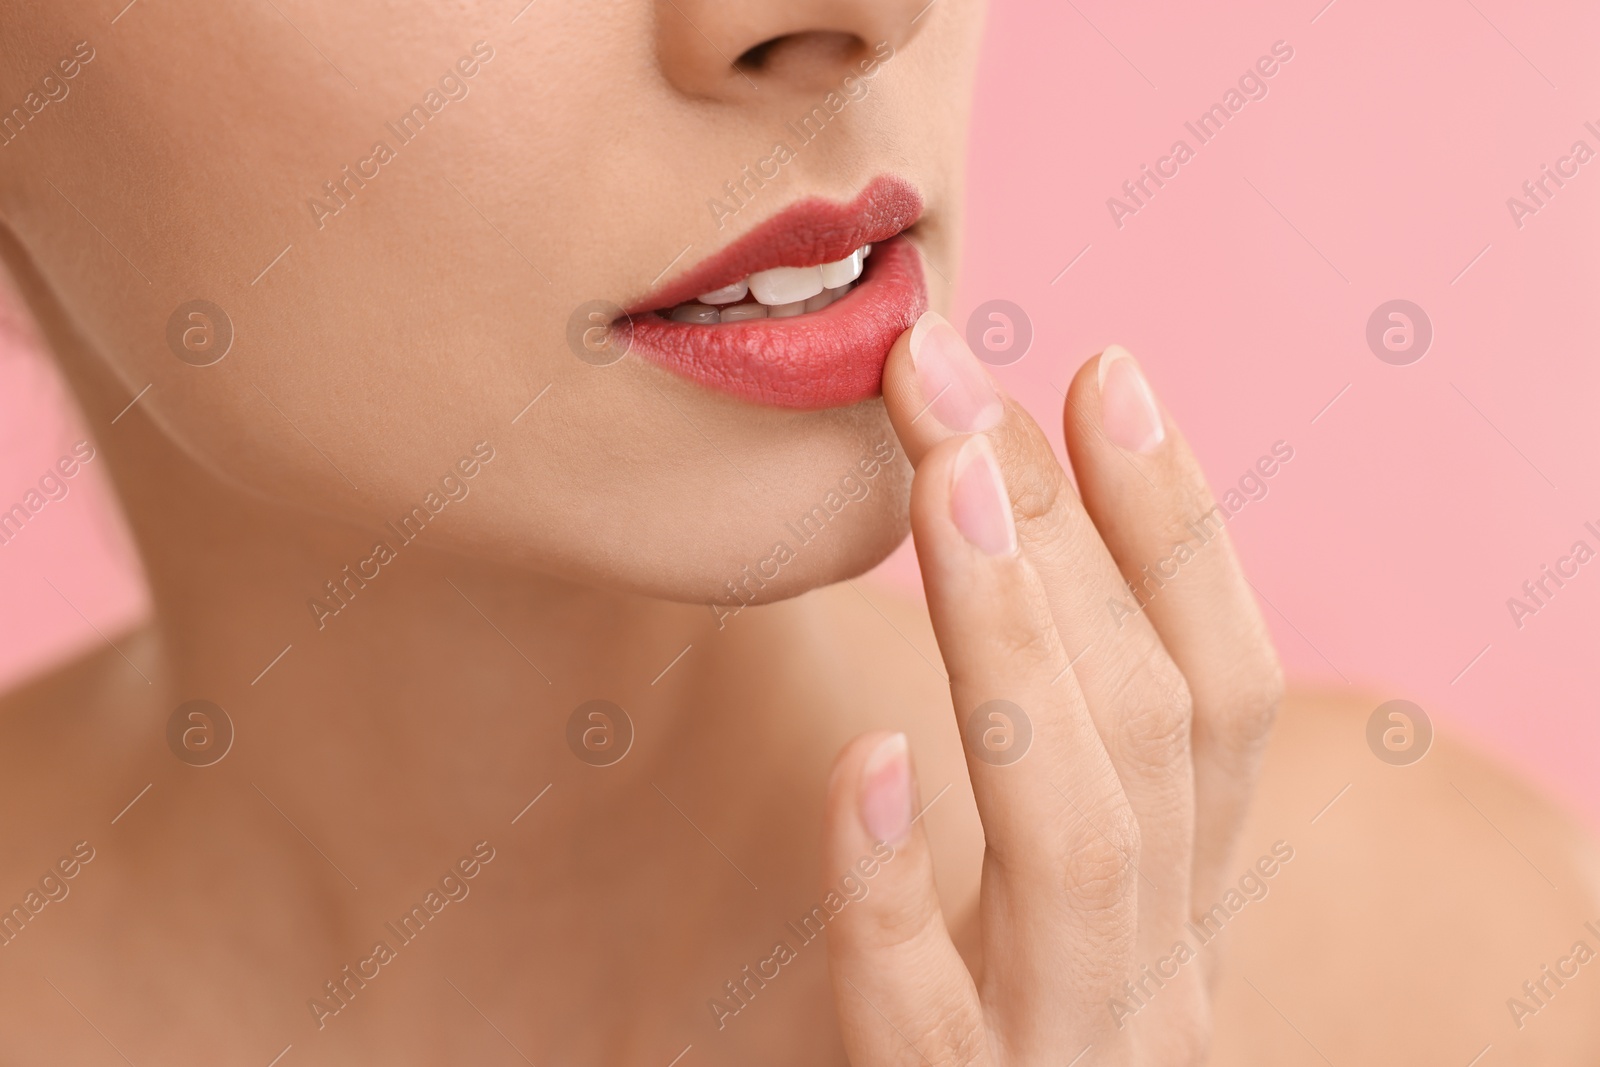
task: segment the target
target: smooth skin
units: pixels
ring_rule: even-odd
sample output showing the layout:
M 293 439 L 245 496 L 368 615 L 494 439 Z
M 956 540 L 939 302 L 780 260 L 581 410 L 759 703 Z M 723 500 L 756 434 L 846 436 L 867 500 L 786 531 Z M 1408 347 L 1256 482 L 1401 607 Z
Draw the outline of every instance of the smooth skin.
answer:
M 97 54 L 0 159 L 0 256 L 66 379 L 119 498 L 153 602 L 150 622 L 0 699 L 0 904 L 18 900 L 79 840 L 96 856 L 0 955 L 0 1064 L 563 1064 L 1072 1063 L 1189 1063 L 1266 1065 L 1591 1063 L 1600 1058 L 1600 973 L 1587 966 L 1517 1028 L 1505 1004 L 1600 918 L 1591 840 L 1555 807 L 1446 735 L 1413 767 L 1380 764 L 1363 740 L 1372 694 L 1290 692 L 1268 736 L 1278 672 L 1224 535 L 1120 627 L 1104 601 L 1211 499 L 1175 425 L 1148 450 L 1118 446 L 1091 352 L 1036 352 L 1077 373 L 1061 425 L 1075 489 L 1043 432 L 1009 402 L 985 430 L 1008 491 L 1019 552 L 990 554 L 1003 514 L 953 516 L 956 457 L 973 434 L 922 386 L 905 336 L 889 358 L 882 401 L 814 413 L 743 405 L 631 358 L 597 369 L 566 347 L 567 319 L 583 301 L 630 296 L 804 197 L 846 202 L 882 172 L 912 182 L 928 206 L 915 231 L 935 308 L 948 309 L 958 270 L 965 126 L 982 16 L 971 0 L 673 0 L 135 4 L 121 14 L 50 0 L 0 0 L 0 102 L 17 100 L 83 38 Z M 881 40 L 895 58 L 775 182 L 719 229 L 705 203 Z M 401 556 L 320 629 L 306 604 L 480 440 L 496 457 Z M 305 204 L 482 39 L 495 56 L 352 202 L 318 227 Z M 459 900 L 321 1025 L 308 1004 L 480 840 L 495 850 Z M 707 602 L 880 446 L 897 455 L 751 606 L 721 619 Z M 1224 930 L 1117 1029 L 1107 997 L 1169 953 L 1187 918 L 1220 902 L 1281 841 L 1295 850 Z M 239 331 L 234 352 L 207 369 L 176 360 L 165 339 L 168 316 L 197 295 L 224 305 Z M 1024 706 L 1036 731 L 1026 757 L 1005 767 L 968 757 L 962 730 L 975 705 L 997 698 Z M 174 707 L 196 697 L 223 705 L 238 731 L 227 758 L 203 769 L 176 760 L 165 738 Z M 626 759 L 597 769 L 568 749 L 567 717 L 596 697 L 627 708 L 637 730 Z M 922 814 L 818 941 L 789 932 L 908 810 Z M 858 580 L 914 527 L 922 550 L 928 607 Z M 728 990 L 783 937 L 797 956 L 737 1003 Z
M 1504 1000 L 1568 949 L 1596 908 L 1589 840 L 1566 818 L 1494 767 L 1445 739 L 1409 769 L 1380 765 L 1363 736 L 1368 704 L 1345 695 L 1289 697 L 1262 764 L 1262 784 L 1240 828 L 1248 781 L 1209 780 L 1200 754 L 1215 753 L 1248 770 L 1261 714 L 1228 716 L 1170 650 L 1183 632 L 1180 585 L 1152 604 L 1146 628 L 1127 630 L 1150 654 L 1163 684 L 1149 687 L 1137 673 L 1091 705 L 1092 651 L 1056 682 L 1063 643 L 1046 580 L 1075 566 L 1113 582 L 1114 546 L 1136 543 L 1101 530 L 1140 507 L 1188 512 L 1197 477 L 1175 427 L 1153 453 L 1127 456 L 1097 429 L 1095 360 L 1074 379 L 1064 421 L 1084 499 L 1080 504 L 1038 430 L 1008 402 L 1005 423 L 988 432 L 1012 493 L 1020 551 L 998 559 L 973 550 L 943 510 L 961 440 L 923 412 L 907 337 L 895 346 L 885 400 L 919 461 L 915 514 L 941 646 L 927 613 L 860 584 L 749 610 L 720 632 L 701 626 L 705 656 L 652 702 L 651 678 L 671 655 L 643 656 L 703 610 L 663 606 L 634 622 L 581 590 L 548 615 L 502 587 L 510 579 L 470 561 L 417 554 L 350 638 L 332 648 L 307 645 L 268 699 L 229 676 L 260 669 L 258 651 L 282 633 L 269 613 L 251 610 L 294 572 L 310 528 L 236 495 L 189 466 L 149 424 L 136 425 L 111 448 L 124 486 L 149 468 L 182 490 L 125 499 L 146 553 L 161 624 L 136 634 L 111 635 L 153 684 L 135 683 L 127 662 L 110 649 L 52 673 L 2 705 L 9 738 L 0 806 L 30 816 L 6 823 L 6 854 L 17 887 L 80 836 L 95 841 L 72 895 L 4 951 L 0 1009 L 14 1062 L 97 1062 L 109 1055 L 102 1031 L 137 1062 L 213 1063 L 291 1044 L 305 1063 L 636 1061 L 691 1046 L 708 1063 L 1061 1062 L 1093 1042 L 1111 1062 L 1192 1062 L 1210 1032 L 1212 1063 L 1413 1063 L 1490 1044 L 1509 1050 L 1509 1063 L 1583 1063 L 1596 1047 L 1596 993 L 1574 981 L 1518 1031 Z M 903 731 L 921 784 L 915 830 L 827 933 L 828 967 L 814 947 L 719 1029 L 711 1002 L 869 851 L 860 769 L 881 742 Z M 495 842 L 497 857 L 447 919 L 456 928 L 415 949 L 323 1030 L 304 1003 L 479 835 Z M 1170 929 L 1287 838 L 1297 851 L 1256 901 L 1119 1032 L 1101 996 L 1128 963 L 1143 964 Z M 592 693 L 596 678 L 654 728 L 642 728 L 628 759 L 602 771 L 578 764 L 562 743 L 563 714 L 528 715 Z M 966 758 L 941 652 L 966 700 L 1013 692 L 1033 710 L 1036 746 L 1023 761 L 1001 768 Z M 231 707 L 242 733 L 236 751 L 213 769 L 185 768 L 166 751 L 162 730 L 178 695 L 236 693 Z M 559 665 L 560 693 L 546 703 L 528 664 L 507 643 Z M 1062 605 L 1105 619 L 1075 581 L 1056 582 Z M 90 420 L 111 418 L 115 396 L 80 390 Z M 505 643 L 443 581 L 450 577 L 504 631 Z M 1093 487 L 1142 469 L 1120 502 Z M 1200 706 L 1235 744 L 1203 743 Z M 1175 797 L 1175 809 L 1135 815 L 1134 798 Z M 1147 693 L 1146 715 L 1125 714 L 1124 694 Z M 1218 553 L 1216 581 L 1237 581 L 1231 558 Z M 115 826 L 106 825 L 149 782 L 152 790 Z M 551 783 L 551 792 L 515 825 L 509 819 Z M 1165 598 L 1175 618 L 1158 629 L 1154 605 Z
M 1137 616 L 1109 613 L 1148 561 L 1164 557 L 1215 504 L 1194 456 L 1163 411 L 1156 431 L 1133 428 L 1132 448 L 1118 447 L 1104 425 L 1138 407 L 1135 363 L 1118 349 L 1083 365 L 1065 399 L 1064 432 L 1081 498 L 1030 415 L 1008 400 L 999 424 L 967 436 L 936 418 L 948 406 L 962 422 L 987 422 L 983 400 L 943 405 L 920 388 L 912 350 L 921 328 L 899 339 L 885 375 L 885 404 L 914 467 L 912 522 L 934 631 L 946 666 L 958 725 L 990 700 L 1010 700 L 1031 720 L 1032 744 L 1016 762 L 985 759 L 977 733 L 962 731 L 985 842 L 976 926 L 963 961 L 935 886 L 928 834 L 909 814 L 874 893 L 842 911 L 829 943 L 835 997 L 849 1058 L 853 1064 L 987 1064 L 1083 1062 L 1136 1065 L 1205 1063 L 1214 1043 L 1229 1051 L 1216 1062 L 1280 1062 L 1244 1050 L 1263 1037 L 1229 1033 L 1214 1042 L 1217 953 L 1202 951 L 1197 927 L 1240 875 L 1232 868 L 1262 753 L 1283 694 L 1281 675 L 1264 624 L 1224 532 L 1203 547 Z M 824 893 L 873 846 L 873 828 L 885 826 L 882 765 L 899 752 L 900 738 L 878 732 L 858 737 L 843 753 L 831 779 L 824 847 Z M 963 473 L 995 455 L 1010 495 L 997 498 L 1004 537 L 982 516 L 983 494 L 962 493 Z M 988 379 L 956 331 L 939 321 L 921 343 L 962 357 L 961 371 L 930 376 L 936 384 Z M 1592 893 L 1592 850 L 1567 872 L 1571 926 Z M 1594 1023 L 1564 1002 L 1566 1056 L 1594 1047 Z M 1368 956 L 1363 982 L 1381 984 L 1390 960 Z M 1130 994 L 1125 981 L 1159 960 L 1158 977 Z M 1413 1062 L 1368 1046 L 1356 1062 Z M 1288 1056 L 1327 1055 L 1301 1034 L 1304 1045 Z M 1279 861 L 1294 850 L 1280 839 L 1269 851 Z M 1522 1063 L 1554 1052 L 1521 1047 Z M 1438 1049 L 1443 1035 L 1433 1031 L 1422 1048 Z M 1288 864 L 1257 866 L 1271 878 Z M 1258 988 L 1254 996 L 1289 1023 Z
M 1033 744 L 1015 764 L 968 759 L 986 842 L 979 918 L 983 960 L 997 960 L 974 989 L 939 917 L 924 836 L 914 830 L 888 890 L 849 917 L 831 946 L 837 998 L 853 1063 L 896 1063 L 896 1030 L 884 1027 L 879 1011 L 903 1032 L 931 1034 L 943 1062 L 1035 1063 L 1095 1046 L 1099 1063 L 1197 1063 L 1209 1046 L 1209 1008 L 1203 967 L 1187 968 L 1154 999 L 1155 1010 L 1119 1030 L 1107 1006 L 1129 973 L 1168 950 L 1219 891 L 1283 685 L 1267 633 L 1226 543 L 1201 550 L 1169 597 L 1155 597 L 1148 611 L 1118 621 L 1105 604 L 1126 599 L 1122 580 L 1161 555 L 1208 495 L 1193 455 L 1175 433 L 1144 455 L 1117 448 L 1101 430 L 1098 360 L 1085 364 L 1068 398 L 1068 438 L 1086 497 L 1081 502 L 1038 427 L 1018 405 L 1009 405 L 999 426 L 967 439 L 919 412 L 930 400 L 905 385 L 909 334 L 894 352 L 888 409 L 916 470 L 911 516 L 932 617 L 959 719 L 992 699 L 1010 699 L 1032 720 Z M 969 454 L 997 452 L 1012 496 L 1000 498 L 1005 521 L 1020 515 L 1014 550 L 993 554 L 964 537 L 951 518 L 956 469 Z M 836 793 L 827 856 L 837 863 L 860 851 L 864 841 L 847 833 Z M 956 331 L 941 323 L 924 340 L 951 352 L 964 346 Z M 846 754 L 858 762 L 868 740 Z

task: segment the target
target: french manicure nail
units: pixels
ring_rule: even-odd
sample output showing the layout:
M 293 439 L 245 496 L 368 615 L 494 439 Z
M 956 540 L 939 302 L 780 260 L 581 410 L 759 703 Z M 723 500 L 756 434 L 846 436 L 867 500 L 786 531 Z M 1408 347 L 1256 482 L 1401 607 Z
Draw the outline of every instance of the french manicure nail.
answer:
M 1108 438 L 1122 449 L 1140 453 L 1149 452 L 1162 443 L 1165 437 L 1164 423 L 1152 391 L 1130 353 L 1120 345 L 1110 345 L 1100 355 L 1097 374 L 1102 407 L 1102 424 Z
M 910 340 L 910 350 L 925 408 L 943 425 L 959 433 L 976 433 L 999 424 L 1005 410 L 987 375 L 959 333 L 940 314 L 930 311 L 924 313 L 914 325 Z
M 1018 544 L 1011 503 L 991 445 L 986 437 L 975 434 L 963 444 L 954 461 L 950 497 L 951 519 L 967 540 L 991 556 L 1016 554 Z
M 870 836 L 891 845 L 900 845 L 909 835 L 912 816 L 911 784 L 907 738 L 904 733 L 896 733 L 882 741 L 867 759 L 862 769 L 860 801 L 862 823 Z

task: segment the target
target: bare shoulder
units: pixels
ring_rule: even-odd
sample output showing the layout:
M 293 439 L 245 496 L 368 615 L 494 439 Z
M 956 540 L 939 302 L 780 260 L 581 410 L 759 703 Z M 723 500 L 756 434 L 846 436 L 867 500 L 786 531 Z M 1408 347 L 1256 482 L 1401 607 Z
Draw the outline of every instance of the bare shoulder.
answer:
M 1293 858 L 1268 878 L 1249 879 L 1218 941 L 1227 947 L 1217 1002 L 1216 1064 L 1245 1065 L 1466 1063 L 1490 1048 L 1481 1062 L 1527 1065 L 1600 1062 L 1600 853 L 1579 822 L 1494 760 L 1442 733 L 1416 762 L 1398 766 L 1378 758 L 1368 743 L 1367 723 L 1378 703 L 1343 694 L 1296 692 L 1290 695 L 1268 751 L 1260 789 L 1236 864 L 1242 879 L 1259 856 L 1292 848 Z
M 72 718 L 76 713 L 102 709 L 109 705 L 149 704 L 156 687 L 147 672 L 142 672 L 132 664 L 158 661 L 159 638 L 154 628 L 146 626 L 111 634 L 115 647 L 103 644 L 45 669 L 0 692 L 0 717 L 6 721 L 8 731 L 27 730 L 33 725 L 50 728 L 52 719 Z
M 108 770 L 151 743 L 148 726 L 162 699 L 160 682 L 139 673 L 123 655 L 145 664 L 155 662 L 156 635 L 149 629 L 113 635 L 122 652 L 104 647 L 52 668 L 0 694 L 0 724 L 7 742 L 0 754 L 0 812 L 28 811 L 32 817 L 13 824 L 14 833 L 59 835 L 58 824 L 95 810 Z
M 1380 701 L 1356 694 L 1291 689 L 1268 749 L 1259 790 L 1235 857 L 1234 889 L 1221 900 L 1194 902 L 1214 917 L 1203 951 L 1222 950 L 1213 1063 L 1232 1067 L 1454 1064 L 1458 1066 L 1600 1063 L 1600 849 L 1584 826 L 1527 780 L 1443 730 L 1414 763 L 1385 763 L 1368 744 L 1368 721 Z M 879 583 L 831 587 L 838 654 L 872 698 L 909 726 L 924 792 L 957 785 L 930 815 L 946 904 L 964 915 L 975 901 L 982 843 L 927 610 L 915 598 Z

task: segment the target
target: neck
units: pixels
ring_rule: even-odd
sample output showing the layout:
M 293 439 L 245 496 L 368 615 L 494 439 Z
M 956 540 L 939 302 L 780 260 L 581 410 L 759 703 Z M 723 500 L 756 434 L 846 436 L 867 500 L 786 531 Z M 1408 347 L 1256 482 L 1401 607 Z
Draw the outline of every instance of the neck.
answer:
M 25 293 L 70 380 L 120 498 L 150 589 L 155 640 L 140 644 L 135 664 L 149 682 L 151 728 L 159 730 L 178 703 L 210 700 L 226 710 L 239 736 L 234 759 L 251 763 L 251 775 L 318 784 L 304 796 L 300 828 L 315 840 L 354 836 L 403 851 L 432 846 L 451 853 L 512 817 L 545 787 L 579 789 L 615 809 L 662 803 L 656 792 L 675 785 L 674 801 L 688 806 L 698 791 L 710 806 L 733 788 L 746 797 L 781 794 L 783 783 L 766 753 L 817 747 L 816 719 L 786 713 L 826 683 L 797 666 L 819 640 L 815 597 L 743 612 L 721 624 L 708 608 L 586 586 L 431 549 L 427 530 L 406 544 L 379 521 L 360 526 L 255 497 L 224 484 L 172 442 L 136 405 L 111 424 L 135 390 L 111 378 L 34 277 L 21 277 Z M 599 773 L 568 744 L 569 717 L 596 698 L 624 708 L 637 736 L 624 759 Z M 547 804 L 545 829 L 583 836 L 593 813 Z M 355 565 L 370 556 L 375 537 L 387 540 L 397 556 L 365 579 Z M 450 802 L 397 806 L 394 798 L 419 793 Z M 129 687 L 146 689 L 130 668 Z M 572 813 L 565 823 L 548 807 Z M 433 521 L 453 521 L 449 507 Z
M 370 802 L 378 819 L 394 790 L 425 780 L 479 793 L 498 781 L 512 812 L 546 784 L 588 774 L 624 741 L 629 727 L 614 713 L 570 731 L 569 720 L 581 705 L 600 699 L 620 706 L 638 737 L 624 759 L 606 768 L 606 782 L 618 803 L 722 755 L 730 717 L 749 717 L 748 699 L 784 672 L 773 651 L 804 646 L 812 610 L 804 603 L 746 611 L 721 623 L 705 605 L 679 604 L 581 585 L 431 549 L 426 528 L 409 543 L 391 529 L 365 529 L 254 499 L 223 486 L 161 439 L 154 455 L 107 449 L 147 575 L 163 662 L 155 666 L 172 704 L 200 697 L 221 705 L 264 744 L 320 762 Z M 378 538 L 395 553 L 382 567 L 362 565 Z M 754 658 L 766 665 L 752 685 L 747 665 Z M 453 520 L 447 507 L 433 522 Z

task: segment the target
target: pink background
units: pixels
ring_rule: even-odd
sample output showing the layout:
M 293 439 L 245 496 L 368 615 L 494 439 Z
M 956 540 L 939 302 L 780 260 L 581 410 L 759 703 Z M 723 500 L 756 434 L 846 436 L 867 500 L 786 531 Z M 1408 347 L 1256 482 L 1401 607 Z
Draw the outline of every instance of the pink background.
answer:
M 990 298 L 1024 307 L 1036 333 L 1029 353 L 996 373 L 1058 437 L 1059 392 L 1079 362 L 1114 340 L 1132 349 L 1194 444 L 1220 493 L 1281 439 L 1296 455 L 1229 525 L 1292 674 L 1420 703 L 1437 722 L 1471 736 L 1595 819 L 1599 815 L 1600 559 L 1590 563 L 1519 631 L 1505 602 L 1581 537 L 1600 550 L 1584 521 L 1600 522 L 1600 471 L 1594 434 L 1599 397 L 1600 159 L 1590 162 L 1519 229 L 1505 202 L 1581 138 L 1600 151 L 1600 78 L 1593 63 L 1600 4 L 1469 0 L 1396 5 L 1354 0 L 1206 5 L 1054 0 L 996 5 L 985 45 L 972 141 L 967 255 L 955 320 Z M 95 463 L 52 505 L 0 554 L 0 686 L 38 671 L 139 617 L 144 595 Z M 0 508 L 9 507 L 79 437 L 52 375 L 0 325 Z M 1422 305 L 1436 332 L 1425 358 L 1407 367 L 1381 363 L 1365 344 L 1366 319 L 1379 304 L 1400 297 Z M 1280 39 L 1295 53 L 1213 141 L 1200 147 L 1185 129 Z M 1182 136 L 1197 155 L 1119 230 L 1105 202 Z M 904 549 L 887 567 L 899 579 L 911 574 Z

